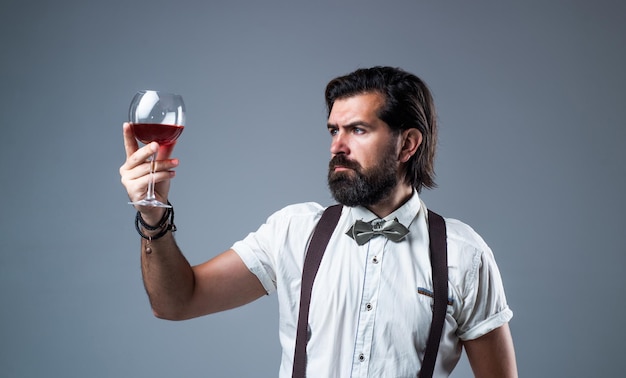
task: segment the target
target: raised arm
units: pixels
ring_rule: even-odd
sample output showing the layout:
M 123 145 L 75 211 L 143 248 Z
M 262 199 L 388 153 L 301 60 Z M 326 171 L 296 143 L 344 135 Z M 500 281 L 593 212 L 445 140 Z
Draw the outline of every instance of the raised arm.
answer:
M 141 264 L 144 283 L 155 316 L 173 320 L 182 320 L 236 307 L 252 301 L 263 295 L 265 291 L 258 279 L 252 274 L 234 251 L 229 250 L 200 265 L 192 267 L 180 251 L 171 232 L 167 232 L 163 237 L 151 241 L 141 238 Z M 124 124 L 123 131 L 126 154 L 126 161 L 120 168 L 121 180 L 127 191 L 130 199 L 134 201 L 145 196 L 149 178 L 150 165 L 147 161 L 154 151 L 158 151 L 157 162 L 155 166 L 155 193 L 160 201 L 166 203 L 171 179 L 175 175 L 173 170 L 178 164 L 178 160 L 169 158 L 174 145 L 164 149 L 154 142 L 139 149 L 129 124 Z M 164 213 L 164 209 L 151 207 L 137 207 L 143 219 L 148 225 L 157 225 Z M 145 236 L 154 236 L 159 230 L 153 231 L 142 229 Z
M 142 241 L 142 272 L 144 282 L 154 314 L 160 318 L 172 320 L 184 320 L 237 307 L 250 302 L 266 294 L 265 290 L 255 275 L 250 272 L 241 259 L 233 250 L 229 250 L 200 265 L 191 267 L 176 245 L 173 237 L 170 233 L 164 237 L 150 243 L 151 254 L 145 252 L 146 240 Z
M 465 341 L 464 346 L 475 377 L 480 378 L 517 378 L 518 376 L 513 342 L 508 324 L 504 325 L 474 340 Z

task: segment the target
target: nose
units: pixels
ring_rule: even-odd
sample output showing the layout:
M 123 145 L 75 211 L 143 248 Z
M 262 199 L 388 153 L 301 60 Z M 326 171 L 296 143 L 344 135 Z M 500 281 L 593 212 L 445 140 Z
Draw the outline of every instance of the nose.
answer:
M 332 137 L 330 151 L 332 155 L 336 155 L 341 153 L 345 154 L 349 154 L 349 148 L 347 142 L 347 138 L 345 134 L 341 131 L 337 131 Z

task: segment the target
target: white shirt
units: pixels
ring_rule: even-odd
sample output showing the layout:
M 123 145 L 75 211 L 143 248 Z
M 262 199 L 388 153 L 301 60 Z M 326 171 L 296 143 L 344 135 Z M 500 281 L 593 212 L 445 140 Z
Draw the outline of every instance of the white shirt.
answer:
M 378 217 L 363 207 L 345 207 L 324 255 L 313 287 L 309 319 L 310 338 L 307 347 L 307 377 L 415 377 L 421 366 L 432 317 L 432 283 L 427 222 L 427 209 L 415 192 L 411 199 L 384 220 L 397 219 L 411 231 L 406 238 L 396 243 L 380 235 L 360 247 L 346 232 L 356 220 L 370 221 Z M 507 304 L 501 279 L 492 252 L 480 236 L 468 226 L 456 220 L 446 218 L 449 274 L 449 305 L 436 364 L 434 377 L 447 377 L 458 362 L 462 350 L 460 340 L 475 339 L 508 322 L 513 315 Z M 309 240 L 324 208 L 315 202 L 287 206 L 270 216 L 258 230 L 232 246 L 249 269 L 257 276 L 268 293 L 277 292 L 280 312 L 279 334 L 282 350 L 280 377 L 291 377 L 298 313 L 302 268 Z

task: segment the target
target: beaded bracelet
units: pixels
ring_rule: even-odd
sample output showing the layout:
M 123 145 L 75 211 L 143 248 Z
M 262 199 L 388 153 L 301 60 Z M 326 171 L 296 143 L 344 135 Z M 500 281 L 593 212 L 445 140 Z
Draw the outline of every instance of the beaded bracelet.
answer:
M 136 230 L 140 236 L 144 239 L 151 241 L 156 240 L 162 237 L 169 231 L 175 232 L 177 229 L 174 223 L 174 212 L 173 207 L 172 207 L 166 209 L 166 210 L 158 225 L 154 226 L 148 225 L 143 219 L 140 212 L 138 210 L 135 219 L 135 226 Z M 152 236 L 148 236 L 143 233 L 141 229 L 140 225 L 147 229 L 153 231 L 159 229 L 161 230 L 158 233 Z M 167 202 L 171 206 L 171 203 Z

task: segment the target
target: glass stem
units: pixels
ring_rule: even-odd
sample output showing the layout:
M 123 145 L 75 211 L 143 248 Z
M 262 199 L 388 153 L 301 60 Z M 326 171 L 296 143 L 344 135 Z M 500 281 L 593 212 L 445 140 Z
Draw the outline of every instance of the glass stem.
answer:
M 146 196 L 146 200 L 151 201 L 152 201 L 156 199 L 154 189 L 155 181 L 154 177 L 156 161 L 157 153 L 155 152 L 152 156 L 150 162 L 150 175 Z

